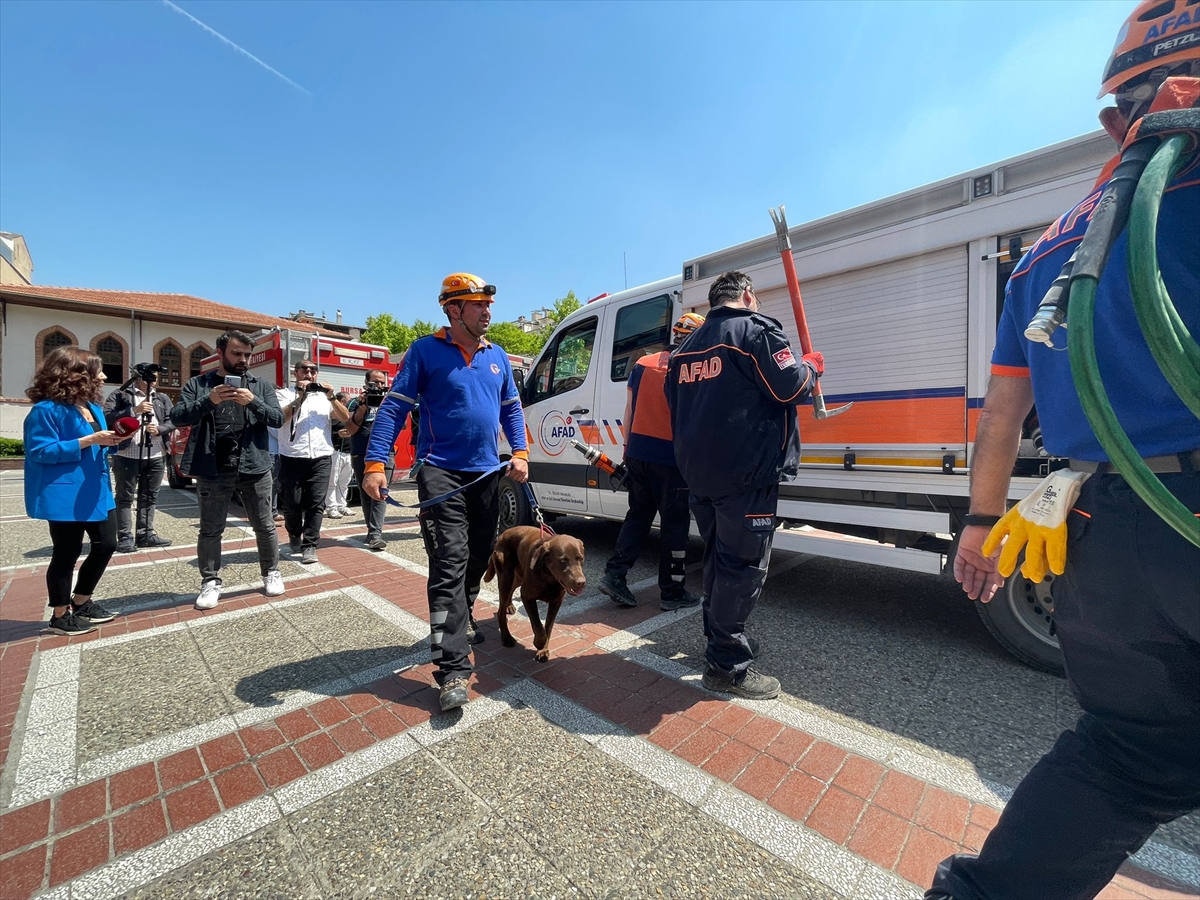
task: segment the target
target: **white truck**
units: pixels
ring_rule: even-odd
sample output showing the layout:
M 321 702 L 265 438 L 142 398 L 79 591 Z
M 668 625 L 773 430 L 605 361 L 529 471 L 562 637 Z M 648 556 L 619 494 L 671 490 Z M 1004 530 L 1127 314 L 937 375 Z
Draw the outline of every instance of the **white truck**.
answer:
M 808 405 L 800 408 L 802 470 L 781 486 L 776 549 L 930 573 L 944 573 L 968 498 L 968 476 L 976 424 L 989 377 L 989 362 L 1007 278 L 1022 253 L 1050 223 L 1087 193 L 1114 147 L 1104 132 L 1096 132 L 805 224 L 788 231 L 813 342 L 828 364 L 822 384 L 828 407 L 854 403 L 844 414 L 817 421 Z M 723 270 L 740 269 L 752 276 L 763 312 L 783 322 L 798 347 L 796 328 L 774 233 L 683 262 L 680 275 L 591 301 L 558 325 L 524 381 L 523 399 L 530 449 L 530 482 L 545 513 L 623 519 L 627 496 L 570 446 L 572 438 L 596 446 L 616 462 L 622 457 L 621 424 L 628 376 L 635 359 L 665 347 L 672 322 L 684 311 L 706 312 L 708 286 Z M 1052 628 L 1052 582 L 1030 583 L 1017 574 L 991 604 L 975 606 L 997 641 L 1023 662 L 1048 671 L 1061 672 L 1061 657 Z M 1026 495 L 1054 462 L 1042 452 L 1035 415 L 1030 416 L 1009 495 L 1013 501 Z M 529 507 L 519 486 L 505 479 L 501 485 L 501 528 L 530 521 Z M 723 433 L 712 438 L 735 453 L 738 435 Z

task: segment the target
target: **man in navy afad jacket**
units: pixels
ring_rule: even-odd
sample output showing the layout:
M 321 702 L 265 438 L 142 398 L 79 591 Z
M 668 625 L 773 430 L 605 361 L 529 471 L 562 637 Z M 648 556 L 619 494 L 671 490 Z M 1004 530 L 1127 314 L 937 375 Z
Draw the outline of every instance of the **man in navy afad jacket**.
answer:
M 809 396 L 825 366 L 821 354 L 814 352 L 797 359 L 779 322 L 760 314 L 750 277 L 735 271 L 719 275 L 709 290 L 709 317 L 672 355 L 666 383 L 677 463 L 691 491 L 691 508 L 704 541 L 704 628 L 708 642 L 703 683 L 707 689 L 753 699 L 769 699 L 779 694 L 779 681 L 750 668 L 754 653 L 744 627 L 764 585 L 773 537 L 779 477 L 796 473 L 800 449 L 795 406 Z

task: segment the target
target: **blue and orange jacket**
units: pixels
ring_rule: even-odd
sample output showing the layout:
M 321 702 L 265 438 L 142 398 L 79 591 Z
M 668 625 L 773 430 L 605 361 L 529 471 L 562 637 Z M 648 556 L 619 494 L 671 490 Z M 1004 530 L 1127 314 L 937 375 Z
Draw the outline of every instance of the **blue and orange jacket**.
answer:
M 658 353 L 648 354 L 637 361 L 628 381 L 628 392 L 631 411 L 624 457 L 661 465 L 676 466 L 669 409 L 666 402 L 665 382 L 671 351 L 664 350 Z
M 800 452 L 796 405 L 808 397 L 817 379 L 811 367 L 794 356 L 780 322 L 746 308 L 714 308 L 703 324 L 684 341 L 671 357 L 666 383 L 677 463 L 692 493 L 713 498 L 757 489 L 777 483 L 781 474 L 796 474 Z
M 454 343 L 445 327 L 411 343 L 395 379 L 376 416 L 364 460 L 364 472 L 382 472 L 409 411 L 419 402 L 421 426 L 418 439 L 417 458 L 427 464 L 455 471 L 482 472 L 499 464 L 498 441 L 501 427 L 516 458 L 528 458 L 523 412 L 507 354 L 501 347 L 483 339 L 470 354 Z
M 1085 416 L 1072 378 L 1066 344 L 1067 328 L 1057 330 L 1051 347 L 1025 339 L 1024 330 L 1062 266 L 1079 245 L 1107 182 L 1105 177 L 1086 198 L 1054 222 L 1022 258 L 1008 281 L 992 362 L 993 375 L 1030 378 L 1046 450 L 1053 455 L 1095 461 L 1108 458 Z M 1129 235 L 1127 226 L 1112 247 L 1096 290 L 1094 330 L 1100 376 L 1117 418 L 1139 454 L 1147 457 L 1200 449 L 1200 424 L 1164 377 L 1147 344 L 1135 315 L 1127 265 Z M 1200 333 L 1200 167 L 1177 176 L 1164 193 L 1157 226 L 1157 256 L 1164 284 L 1180 318 L 1193 336 Z

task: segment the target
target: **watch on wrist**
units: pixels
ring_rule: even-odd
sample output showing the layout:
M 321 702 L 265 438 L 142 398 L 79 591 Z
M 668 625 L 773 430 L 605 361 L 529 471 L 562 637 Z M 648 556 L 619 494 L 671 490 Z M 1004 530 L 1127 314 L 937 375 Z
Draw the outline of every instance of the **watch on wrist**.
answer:
M 990 527 L 999 522 L 1002 517 L 998 515 L 972 514 L 963 515 L 962 521 L 965 526 L 981 526 Z

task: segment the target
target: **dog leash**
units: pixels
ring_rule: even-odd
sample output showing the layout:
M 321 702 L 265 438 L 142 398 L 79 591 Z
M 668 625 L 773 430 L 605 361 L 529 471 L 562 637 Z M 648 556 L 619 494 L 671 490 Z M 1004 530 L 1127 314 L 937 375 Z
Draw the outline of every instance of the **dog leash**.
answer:
M 387 504 L 400 508 L 417 509 L 423 509 L 436 505 L 461 493 L 482 480 L 508 467 L 510 463 L 506 461 L 481 473 L 477 478 L 453 490 L 415 504 L 404 504 L 392 498 L 386 488 L 381 491 L 383 498 Z
M 528 503 L 541 532 L 541 538 L 543 539 L 556 534 L 546 523 L 531 486 L 528 482 L 522 484 Z

